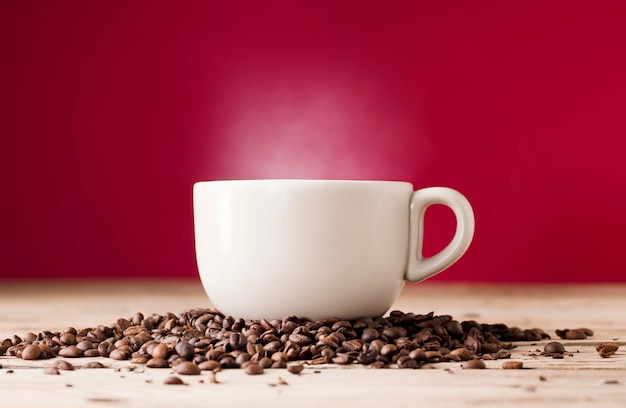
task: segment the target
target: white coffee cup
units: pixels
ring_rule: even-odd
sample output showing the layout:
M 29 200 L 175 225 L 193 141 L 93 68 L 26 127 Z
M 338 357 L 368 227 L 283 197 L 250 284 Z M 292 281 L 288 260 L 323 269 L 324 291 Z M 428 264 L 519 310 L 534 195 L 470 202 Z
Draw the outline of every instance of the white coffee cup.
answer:
M 295 180 L 256 180 L 206 181 L 195 183 L 193 191 L 195 243 L 198 268 L 202 283 L 213 305 L 224 314 L 247 319 L 280 319 L 289 315 L 312 319 L 335 317 L 347 319 L 383 315 L 399 296 L 405 281 L 418 282 L 442 271 L 458 260 L 469 247 L 474 231 L 474 215 L 468 200 L 456 190 L 443 187 L 430 187 L 415 191 L 409 182 L 336 180 Z M 427 259 L 422 256 L 424 212 L 432 204 L 444 204 L 454 212 L 457 221 L 455 235 L 444 249 Z

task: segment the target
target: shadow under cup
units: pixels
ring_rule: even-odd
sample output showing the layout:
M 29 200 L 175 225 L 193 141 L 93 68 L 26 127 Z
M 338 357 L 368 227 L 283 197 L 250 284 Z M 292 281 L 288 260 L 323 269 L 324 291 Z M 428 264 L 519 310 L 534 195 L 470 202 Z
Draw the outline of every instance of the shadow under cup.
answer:
M 239 180 L 199 182 L 194 185 L 193 196 L 196 255 L 201 281 L 212 303 L 224 314 L 247 319 L 279 319 L 292 315 L 313 320 L 332 317 L 348 319 L 383 315 L 398 297 L 405 281 L 409 254 L 409 240 L 421 240 L 423 212 L 419 214 L 417 222 L 411 219 L 413 188 L 408 182 L 328 180 Z M 421 254 L 421 242 L 414 242 L 418 247 Z

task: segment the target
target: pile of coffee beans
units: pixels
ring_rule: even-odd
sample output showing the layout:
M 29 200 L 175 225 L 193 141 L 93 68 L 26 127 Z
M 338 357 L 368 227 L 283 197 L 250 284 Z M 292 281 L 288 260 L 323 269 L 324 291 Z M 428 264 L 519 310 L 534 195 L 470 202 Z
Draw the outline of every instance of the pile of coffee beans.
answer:
M 416 369 L 428 363 L 504 359 L 509 359 L 513 341 L 539 341 L 551 337 L 541 329 L 524 330 L 502 324 L 482 324 L 472 320 L 459 321 L 448 315 L 418 314 L 394 311 L 385 317 L 371 317 L 352 320 L 330 319 L 314 321 L 288 316 L 281 320 L 245 320 L 223 315 L 214 309 L 192 309 L 179 314 L 168 313 L 145 316 L 140 312 L 129 318 L 121 318 L 114 324 L 81 329 L 70 327 L 60 332 L 47 331 L 25 334 L 22 338 L 16 335 L 0 343 L 0 355 L 14 356 L 28 360 L 46 359 L 57 356 L 65 358 L 90 357 L 106 357 L 116 360 L 127 360 L 154 368 L 172 368 L 177 374 L 194 375 L 204 370 L 214 371 L 231 368 L 243 368 L 247 374 L 261 374 L 266 368 L 287 368 L 294 373 L 300 373 L 303 364 L 359 364 L 374 368 L 394 367 Z M 467 366 L 483 366 L 479 363 L 473 362 Z

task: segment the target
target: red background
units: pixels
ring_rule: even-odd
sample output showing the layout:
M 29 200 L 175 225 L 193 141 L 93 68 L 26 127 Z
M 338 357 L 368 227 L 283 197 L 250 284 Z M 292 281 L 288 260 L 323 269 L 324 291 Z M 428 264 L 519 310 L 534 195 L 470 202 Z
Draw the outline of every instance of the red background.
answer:
M 473 204 L 477 220 L 475 241 L 463 259 L 435 280 L 518 282 L 626 281 L 623 266 L 626 196 L 624 185 L 626 134 L 626 7 L 624 2 L 454 1 L 290 1 L 286 2 L 18 1 L 0 2 L 0 136 L 1 205 L 0 210 L 0 278 L 110 277 L 197 277 L 193 244 L 191 186 L 197 180 L 241 178 L 355 178 L 408 180 L 416 186 L 445 185 L 460 190 Z M 453 222 L 447 210 L 434 207 L 427 216 L 427 251 L 434 252 L 450 238 Z

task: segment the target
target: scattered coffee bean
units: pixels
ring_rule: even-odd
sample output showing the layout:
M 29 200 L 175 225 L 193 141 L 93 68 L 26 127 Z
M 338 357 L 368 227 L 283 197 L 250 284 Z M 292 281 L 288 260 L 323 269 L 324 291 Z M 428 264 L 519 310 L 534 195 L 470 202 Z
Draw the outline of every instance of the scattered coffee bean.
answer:
M 289 383 L 281 377 L 278 377 L 278 384 L 281 385 L 289 385 Z
M 174 376 L 171 376 L 164 379 L 164 384 L 173 385 L 185 385 L 184 381 L 178 377 Z
M 565 353 L 565 349 L 563 344 L 559 342 L 548 342 L 544 347 L 544 352 L 550 354 L 561 354 Z
M 523 367 L 523 362 L 519 361 L 508 361 L 503 363 L 502 364 L 502 369 L 522 369 Z
M 61 370 L 65 370 L 70 371 L 75 369 L 74 365 L 64 360 L 57 360 L 53 365 L 53 367 L 58 369 Z
M 302 364 L 291 364 L 293 365 L 288 365 L 287 368 L 288 371 L 293 374 L 299 374 L 303 371 L 304 367 L 304 365 Z
M 54 375 L 60 375 L 59 369 L 55 367 L 45 367 L 43 371 L 45 373 L 43 374 Z
M 603 358 L 607 358 L 611 356 L 612 355 L 614 355 L 619 348 L 618 344 L 614 343 L 601 343 L 595 346 L 596 350 L 601 357 Z
M 593 330 L 586 328 L 581 328 L 579 329 L 570 329 L 556 330 L 555 332 L 560 339 L 575 340 L 585 339 L 589 336 L 593 336 Z
M 105 365 L 100 362 L 96 361 L 92 361 L 82 366 L 82 368 L 91 369 L 105 368 Z
M 197 364 L 187 361 L 177 363 L 174 369 L 176 373 L 183 375 L 198 375 L 202 372 L 201 371 Z
M 547 378 L 545 376 L 541 375 L 539 376 L 539 380 L 543 382 L 547 381 Z
M 478 359 L 475 359 L 471 360 L 466 361 L 468 362 L 463 363 L 462 368 L 467 369 L 485 369 L 486 365 L 483 360 Z

